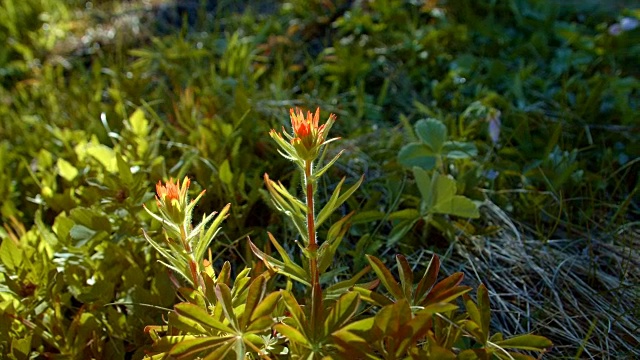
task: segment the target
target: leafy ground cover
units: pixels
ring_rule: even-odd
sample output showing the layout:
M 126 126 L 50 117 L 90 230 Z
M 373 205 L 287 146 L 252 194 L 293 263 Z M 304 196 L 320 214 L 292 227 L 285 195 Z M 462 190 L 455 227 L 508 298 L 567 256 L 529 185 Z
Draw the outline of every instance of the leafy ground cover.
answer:
M 364 174 L 360 188 L 327 219 L 327 225 L 354 211 L 330 272 L 321 281 L 344 280 L 371 264 L 363 254 L 374 254 L 396 272 L 392 256 L 402 252 L 413 269 L 425 269 L 433 254 L 439 254 L 444 274 L 466 273 L 465 285 L 485 284 L 494 314 L 491 327 L 507 335 L 535 332 L 553 340 L 552 358 L 631 358 L 640 356 L 640 289 L 639 170 L 640 141 L 639 106 L 640 11 L 631 2 L 563 4 L 547 1 L 368 1 L 210 2 L 170 3 L 160 2 L 6 1 L 0 5 L 0 40 L 7 45 L 0 50 L 0 211 L 5 229 L 0 230 L 0 349 L 11 357 L 141 358 L 152 344 L 143 327 L 164 322 L 162 318 L 178 300 L 174 275 L 158 262 L 161 258 L 139 230 L 160 238 L 162 227 L 142 206 L 153 204 L 155 184 L 162 179 L 191 177 L 193 194 L 208 191 L 194 210 L 196 219 L 230 203 L 229 215 L 211 248 L 211 263 L 218 269 L 227 260 L 234 274 L 260 263 L 246 241 L 248 235 L 260 250 L 268 244 L 267 230 L 280 239 L 296 239 L 296 223 L 279 217 L 262 180 L 265 172 L 276 174 L 290 193 L 301 196 L 303 180 L 290 161 L 279 157 L 267 133 L 288 123 L 288 108 L 300 106 L 338 115 L 332 133 L 343 138 L 340 148 L 328 146 L 327 160 L 344 148 L 341 159 L 319 179 L 321 204 L 329 202 L 336 187 L 350 188 Z M 280 243 L 292 255 L 298 246 L 291 240 Z M 322 238 L 330 231 L 327 226 L 317 229 Z

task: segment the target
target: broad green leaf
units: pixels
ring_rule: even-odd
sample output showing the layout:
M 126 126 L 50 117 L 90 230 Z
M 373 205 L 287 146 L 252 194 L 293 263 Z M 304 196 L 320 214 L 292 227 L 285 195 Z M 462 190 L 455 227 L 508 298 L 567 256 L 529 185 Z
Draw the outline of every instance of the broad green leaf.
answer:
M 542 336 L 535 335 L 529 334 L 517 336 L 508 339 L 496 342 L 496 345 L 505 348 L 519 349 L 523 350 L 538 351 L 542 351 L 549 348 L 553 346 L 553 343 L 548 339 Z
M 108 172 L 112 173 L 116 173 L 118 169 L 117 166 L 115 152 L 110 148 L 104 145 L 100 144 L 96 145 L 89 145 L 85 152 L 94 158 L 103 165 Z
M 443 146 L 442 152 L 447 158 L 456 159 L 461 159 L 478 156 L 478 152 L 476 147 L 473 143 L 454 141 L 447 141 Z
M 78 171 L 71 163 L 62 158 L 58 158 L 57 163 L 58 174 L 66 180 L 71 181 L 76 178 L 79 172 Z
M 437 161 L 433 151 L 429 147 L 422 143 L 409 143 L 401 148 L 398 154 L 398 160 L 403 166 L 410 167 L 418 167 L 427 170 L 435 168 Z
M 124 184 L 126 184 L 130 186 L 134 184 L 133 175 L 130 166 L 129 166 L 120 154 L 116 154 L 116 160 L 118 169 L 118 173 L 120 178 Z
M 456 360 L 456 355 L 448 349 L 445 348 L 439 345 L 431 336 L 427 337 L 428 341 L 429 355 L 429 359 L 446 360 Z
M 79 247 L 83 246 L 88 242 L 95 236 L 97 232 L 82 225 L 74 225 L 71 229 L 69 235 L 74 241 L 74 246 Z
M 482 332 L 482 330 L 479 324 L 478 325 L 475 321 L 467 320 L 469 321 L 465 321 L 464 326 L 467 332 L 471 334 L 479 344 L 486 345 L 485 335 Z
M 425 144 L 436 154 L 440 154 L 444 143 L 447 137 L 447 130 L 445 125 L 441 121 L 431 118 L 419 120 L 414 126 L 416 134 L 424 144 Z
M 382 284 L 389 293 L 397 300 L 404 298 L 404 295 L 398 283 L 386 266 L 379 259 L 374 256 L 370 255 L 366 255 L 367 259 L 369 262 L 372 268 L 377 275 Z
M 225 184 L 229 186 L 232 184 L 233 178 L 233 173 L 232 173 L 228 159 L 225 159 L 219 168 L 219 177 L 221 181 Z
M 134 112 L 129 118 L 129 122 L 131 126 L 132 131 L 139 137 L 144 137 L 148 135 L 149 129 L 149 123 L 145 116 L 144 112 L 141 108 L 137 108 Z
M 476 204 L 470 199 L 460 195 L 456 195 L 447 201 L 443 201 L 437 204 L 432 208 L 434 213 L 448 214 L 451 215 L 468 218 L 479 218 L 480 216 L 479 210 Z
M 432 179 L 433 183 L 431 185 L 431 198 L 433 199 L 431 203 L 431 207 L 434 208 L 438 206 L 442 203 L 446 203 L 450 201 L 456 194 L 456 184 L 455 180 L 447 175 L 442 175 L 437 172 L 434 174 Z
M 423 169 L 414 167 L 413 170 L 417 185 L 422 197 L 422 205 L 424 208 L 423 212 L 430 213 L 446 214 L 470 218 L 479 218 L 479 211 L 474 202 L 464 196 L 456 195 L 456 184 L 455 180 L 445 175 L 441 175 L 436 171 L 431 178 Z
M 12 238 L 5 238 L 0 245 L 0 260 L 9 270 L 15 271 L 20 268 L 23 258 L 22 259 L 23 253 L 21 250 L 19 245 L 14 242 Z
M 11 353 L 16 360 L 25 360 L 29 359 L 29 354 L 31 353 L 32 335 L 28 335 L 23 338 L 13 338 L 11 341 Z

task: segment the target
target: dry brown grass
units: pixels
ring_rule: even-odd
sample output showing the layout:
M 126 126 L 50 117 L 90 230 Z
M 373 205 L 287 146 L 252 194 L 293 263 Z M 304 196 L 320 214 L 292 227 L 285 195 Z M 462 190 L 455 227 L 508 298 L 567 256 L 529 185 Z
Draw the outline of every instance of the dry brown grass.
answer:
M 468 276 L 467 281 L 476 287 L 482 281 L 490 291 L 493 313 L 493 330 L 507 335 L 532 332 L 551 338 L 555 347 L 544 357 L 548 358 L 611 359 L 640 359 L 640 224 L 631 224 L 617 233 L 590 239 L 558 239 L 545 242 L 526 235 L 532 233 L 523 225 L 515 222 L 497 206 L 489 202 L 483 207 L 484 215 L 502 228 L 496 235 L 489 237 L 463 237 L 454 245 L 442 265 L 445 272 L 463 271 Z M 420 252 L 417 256 L 423 259 L 430 256 Z

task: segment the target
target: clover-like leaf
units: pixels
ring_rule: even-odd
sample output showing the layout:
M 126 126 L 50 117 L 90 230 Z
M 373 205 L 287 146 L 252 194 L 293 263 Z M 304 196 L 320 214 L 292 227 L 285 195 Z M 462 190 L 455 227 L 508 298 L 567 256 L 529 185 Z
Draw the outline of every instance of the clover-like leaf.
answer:
M 420 140 L 432 150 L 436 154 L 440 154 L 444 143 L 447 138 L 447 130 L 445 125 L 439 120 L 431 118 L 419 120 L 414 126 L 416 134 Z

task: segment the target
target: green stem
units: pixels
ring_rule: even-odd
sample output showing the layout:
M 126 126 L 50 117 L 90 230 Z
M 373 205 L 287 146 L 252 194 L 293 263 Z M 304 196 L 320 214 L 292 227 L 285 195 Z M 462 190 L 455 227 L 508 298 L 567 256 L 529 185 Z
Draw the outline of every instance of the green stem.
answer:
M 318 247 L 316 240 L 314 204 L 314 197 L 312 173 L 312 161 L 308 160 L 305 163 L 305 172 L 306 194 L 307 216 L 308 246 L 308 250 L 312 255 L 310 262 L 311 282 L 312 288 L 319 284 L 319 278 L 316 254 Z

